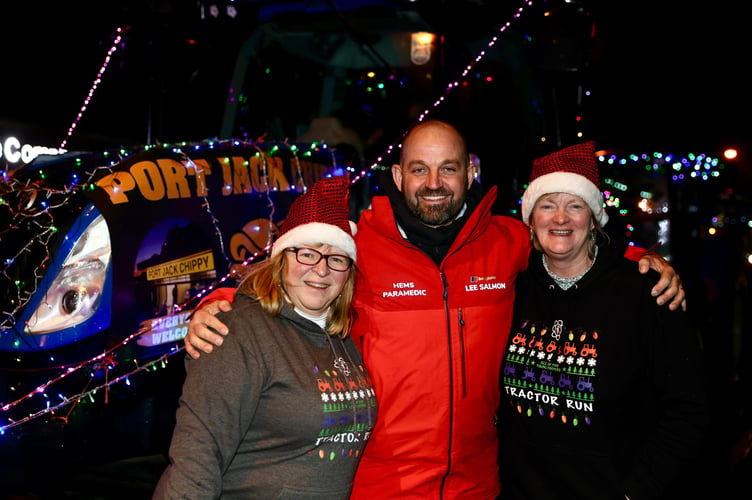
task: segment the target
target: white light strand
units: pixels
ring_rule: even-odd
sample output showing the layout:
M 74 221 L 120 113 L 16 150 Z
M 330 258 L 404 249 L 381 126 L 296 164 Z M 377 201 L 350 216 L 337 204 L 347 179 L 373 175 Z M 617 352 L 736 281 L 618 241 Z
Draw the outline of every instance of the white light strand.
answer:
M 91 88 L 90 89 L 82 107 L 77 116 L 69 128 L 66 136 L 59 148 L 61 149 L 65 149 L 66 145 L 78 123 L 81 119 L 89 104 L 94 93 L 98 87 L 111 59 L 112 54 L 116 51 L 122 39 L 123 28 L 117 28 L 116 32 L 117 34 L 105 58 L 105 60 L 98 73 Z
M 423 121 L 431 112 L 442 104 L 455 88 L 460 86 L 459 82 L 465 78 L 475 65 L 483 59 L 487 54 L 486 49 L 480 51 L 473 61 L 464 70 L 459 78 L 449 83 L 441 96 L 434 102 L 432 106 L 424 110 L 418 117 L 418 121 Z M 375 163 L 371 165 L 370 169 L 372 170 L 378 167 L 382 159 L 395 149 L 401 146 L 399 143 L 406 133 L 406 130 L 398 140 L 389 145 L 381 156 L 377 158 Z M 525 0 L 512 17 L 517 20 L 522 14 L 526 7 L 532 7 L 534 1 L 530 0 Z M 487 45 L 488 49 L 492 48 L 500 37 L 496 33 L 490 40 Z M 512 25 L 510 20 L 499 29 L 499 33 L 503 33 Z

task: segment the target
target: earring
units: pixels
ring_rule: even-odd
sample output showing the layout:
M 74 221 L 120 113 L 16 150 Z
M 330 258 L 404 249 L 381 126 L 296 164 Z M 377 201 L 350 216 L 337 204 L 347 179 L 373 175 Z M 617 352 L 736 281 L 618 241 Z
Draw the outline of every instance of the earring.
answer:
M 589 237 L 591 241 L 595 241 L 595 235 L 593 230 L 591 229 L 589 232 Z
M 532 227 L 530 227 L 530 241 L 532 242 L 534 239 L 534 232 Z

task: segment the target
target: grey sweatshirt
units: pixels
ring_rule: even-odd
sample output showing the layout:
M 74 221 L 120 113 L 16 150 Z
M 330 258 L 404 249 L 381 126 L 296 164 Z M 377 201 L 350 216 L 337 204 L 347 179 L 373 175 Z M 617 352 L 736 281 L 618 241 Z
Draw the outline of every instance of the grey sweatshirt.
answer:
M 187 375 L 176 416 L 177 420 L 169 452 L 170 463 L 155 489 L 154 499 L 267 498 L 348 499 L 360 456 L 376 420 L 376 401 L 373 389 L 354 341 L 330 336 L 316 324 L 300 316 L 286 305 L 277 319 L 268 315 L 246 295 L 237 294 L 231 311 L 217 316 L 230 330 L 222 346 L 196 360 L 186 357 Z

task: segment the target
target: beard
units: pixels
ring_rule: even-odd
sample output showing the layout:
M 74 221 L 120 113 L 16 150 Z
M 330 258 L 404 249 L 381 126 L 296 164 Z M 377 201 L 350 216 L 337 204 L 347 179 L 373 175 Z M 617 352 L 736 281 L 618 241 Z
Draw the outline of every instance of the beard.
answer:
M 410 212 L 424 224 L 428 226 L 442 226 L 451 223 L 460 211 L 465 202 L 465 196 L 456 197 L 454 192 L 444 189 L 432 190 L 424 188 L 416 192 L 414 197 L 410 198 L 405 197 L 405 202 Z M 448 196 L 447 201 L 440 204 L 421 204 L 421 196 Z

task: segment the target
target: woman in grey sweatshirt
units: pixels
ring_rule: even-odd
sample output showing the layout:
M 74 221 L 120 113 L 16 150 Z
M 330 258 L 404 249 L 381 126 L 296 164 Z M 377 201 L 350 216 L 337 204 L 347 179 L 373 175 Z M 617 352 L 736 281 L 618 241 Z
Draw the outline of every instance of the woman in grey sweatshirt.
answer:
M 240 284 L 231 310 L 218 316 L 232 332 L 212 355 L 194 359 L 186 357 L 186 376 L 169 453 L 170 464 L 160 479 L 154 494 L 154 499 L 267 498 L 348 499 L 356 467 L 376 419 L 376 398 L 358 350 L 348 334 L 352 320 L 350 310 L 354 290 L 356 250 L 347 216 L 347 180 L 331 177 L 318 182 L 293 203 L 269 259 L 252 269 Z

